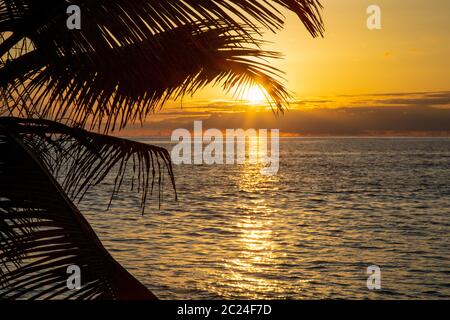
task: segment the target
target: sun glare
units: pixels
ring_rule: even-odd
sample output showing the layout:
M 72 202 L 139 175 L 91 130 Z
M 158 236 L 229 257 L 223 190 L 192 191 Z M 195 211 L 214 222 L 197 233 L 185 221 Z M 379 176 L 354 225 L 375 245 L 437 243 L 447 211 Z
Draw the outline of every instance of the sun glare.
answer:
M 267 98 L 266 99 L 266 94 L 264 93 L 263 89 L 258 86 L 250 86 L 244 91 L 242 96 L 243 100 L 248 101 L 248 103 L 252 104 L 256 104 L 265 102 Z

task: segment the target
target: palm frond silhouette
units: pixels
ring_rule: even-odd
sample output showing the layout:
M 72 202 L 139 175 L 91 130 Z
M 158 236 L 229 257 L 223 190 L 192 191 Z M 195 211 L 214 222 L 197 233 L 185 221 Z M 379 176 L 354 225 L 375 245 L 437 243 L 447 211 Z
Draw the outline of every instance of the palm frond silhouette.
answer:
M 63 0 L 0 0 L 0 194 L 0 298 L 59 299 L 154 299 L 154 295 L 114 260 L 105 249 L 89 224 L 73 203 L 79 201 L 90 187 L 100 183 L 110 174 L 116 174 L 113 197 L 131 170 L 132 180 L 142 197 L 142 211 L 150 192 L 161 187 L 162 176 L 167 172 L 175 189 L 174 177 L 169 154 L 165 149 L 106 135 L 125 128 L 129 124 L 138 123 L 162 107 L 167 100 L 190 95 L 209 84 L 219 85 L 227 92 L 253 83 L 267 90 L 274 111 L 283 111 L 291 95 L 282 83 L 282 72 L 271 65 L 268 59 L 280 57 L 278 53 L 261 49 L 265 42 L 258 40 L 263 30 L 275 31 L 283 27 L 282 9 L 294 11 L 312 36 L 323 35 L 323 25 L 320 15 L 321 4 L 316 0 L 83 0 L 77 1 L 82 13 L 82 30 L 68 30 L 66 23 L 68 2 Z M 83 271 L 83 287 L 73 292 L 66 287 L 66 268 L 77 264 Z

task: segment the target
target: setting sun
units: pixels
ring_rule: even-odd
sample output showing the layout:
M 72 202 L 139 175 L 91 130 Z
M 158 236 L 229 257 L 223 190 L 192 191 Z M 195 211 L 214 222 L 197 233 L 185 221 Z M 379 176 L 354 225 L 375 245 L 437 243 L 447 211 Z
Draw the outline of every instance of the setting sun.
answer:
M 247 88 L 246 88 L 242 95 L 242 99 L 246 101 L 251 104 L 263 103 L 267 100 L 265 92 L 264 93 L 263 89 L 258 86 L 254 85 Z

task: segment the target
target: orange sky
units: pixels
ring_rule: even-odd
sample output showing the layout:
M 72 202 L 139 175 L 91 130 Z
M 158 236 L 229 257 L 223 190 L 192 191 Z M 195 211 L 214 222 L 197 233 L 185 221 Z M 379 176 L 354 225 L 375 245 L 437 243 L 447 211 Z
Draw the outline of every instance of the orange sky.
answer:
M 276 35 L 267 32 L 264 39 L 274 43 L 267 48 L 281 52 L 286 56 L 280 61 L 274 61 L 275 65 L 286 72 L 287 86 L 298 96 L 317 96 L 341 94 L 356 94 L 431 91 L 442 91 L 450 89 L 450 1 L 446 0 L 369 0 L 323 0 L 324 9 L 323 14 L 326 29 L 325 38 L 312 39 L 294 15 L 287 15 L 285 29 Z M 366 10 L 370 4 L 378 4 L 382 11 L 382 30 L 367 30 L 366 21 L 368 16 Z M 196 95 L 195 99 L 214 99 L 226 97 L 219 90 L 207 89 Z
M 294 15 L 287 14 L 285 29 L 277 34 L 266 33 L 264 39 L 273 42 L 266 48 L 284 53 L 284 59 L 273 61 L 274 66 L 286 71 L 286 84 L 289 90 L 293 91 L 296 99 L 286 115 L 273 120 L 271 125 L 276 125 L 283 129 L 283 125 L 300 115 L 304 116 L 308 109 L 316 108 L 314 118 L 330 118 L 326 121 L 316 121 L 317 129 L 305 124 L 287 128 L 285 134 L 292 132 L 328 132 L 333 135 L 333 130 L 327 130 L 326 126 L 336 127 L 336 122 L 352 122 L 350 118 L 324 111 L 328 109 L 353 110 L 357 108 L 370 108 L 384 112 L 390 107 L 398 113 L 401 107 L 404 117 L 403 132 L 421 131 L 435 128 L 435 132 L 450 128 L 438 123 L 423 127 L 417 118 L 408 118 L 408 107 L 412 112 L 422 108 L 430 108 L 422 112 L 433 114 L 433 108 L 450 108 L 450 18 L 450 1 L 446 0 L 321 0 L 324 7 L 323 15 L 326 30 L 324 38 L 313 39 Z M 265 110 L 253 105 L 246 105 L 221 92 L 220 88 L 207 87 L 192 98 L 184 98 L 182 110 L 180 101 L 168 103 L 162 113 L 150 117 L 144 129 L 135 129 L 135 133 L 145 134 L 170 131 L 173 126 L 188 127 L 193 120 L 206 119 L 222 116 L 223 126 L 230 127 L 238 124 L 229 118 L 229 113 L 237 112 L 252 113 Z M 368 16 L 367 7 L 372 4 L 380 5 L 382 12 L 382 30 L 368 30 L 366 23 Z M 395 125 L 391 128 L 376 125 L 371 128 L 389 131 L 396 130 Z M 360 119 L 373 125 L 374 119 L 368 119 L 367 115 Z M 436 119 L 447 116 L 448 111 L 444 110 Z M 403 121 L 397 114 L 396 121 Z

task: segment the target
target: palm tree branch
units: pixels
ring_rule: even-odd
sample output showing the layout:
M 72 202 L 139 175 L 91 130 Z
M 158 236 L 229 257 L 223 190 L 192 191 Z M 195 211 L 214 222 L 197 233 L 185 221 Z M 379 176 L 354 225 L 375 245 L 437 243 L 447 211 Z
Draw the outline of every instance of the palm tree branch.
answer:
M 94 299 L 113 299 L 134 298 L 124 294 L 123 286 L 132 286 L 137 291 L 129 291 L 130 296 L 136 293 L 135 298 L 156 298 L 149 291 L 127 272 L 110 256 L 85 219 L 65 194 L 46 166 L 23 141 L 21 136 L 2 123 L 0 127 L 0 153 L 2 157 L 2 170 L 0 170 L 0 192 L 1 196 L 0 201 L 0 299 L 17 299 L 21 298 L 36 299 L 66 298 L 75 299 L 87 298 Z M 81 268 L 82 289 L 78 290 L 70 290 L 67 285 L 67 266 L 76 265 Z
M 160 202 L 161 191 L 164 173 L 166 170 L 172 184 L 176 199 L 176 190 L 174 176 L 170 156 L 167 150 L 163 148 L 121 138 L 90 132 L 80 128 L 74 128 L 48 120 L 40 119 L 25 119 L 10 117 L 1 117 L 0 125 L 20 135 L 24 144 L 38 154 L 49 171 L 59 180 L 61 185 L 73 201 L 81 201 L 88 190 L 92 187 L 101 183 L 111 174 L 115 174 L 114 185 L 109 205 L 121 187 L 124 180 L 130 184 L 130 188 L 141 194 L 142 213 L 144 211 L 148 196 L 153 194 L 154 186 L 158 187 L 158 201 Z
M 211 28 L 204 28 L 199 31 L 198 26 L 185 26 L 161 34 L 143 43 L 116 48 L 51 59 L 40 51 L 26 54 L 18 58 L 16 64 L 25 65 L 19 60 L 26 59 L 34 62 L 24 64 L 29 66 L 30 81 L 24 82 L 14 78 L 25 74 L 24 69 L 15 74 L 14 62 L 0 70 L 6 85 L 2 91 L 12 102 L 8 111 L 22 108 L 20 103 L 14 100 L 14 91 L 26 90 L 34 107 L 28 109 L 41 117 L 61 121 L 68 119 L 80 125 L 101 128 L 106 132 L 119 128 L 123 129 L 127 123 L 144 120 L 148 114 L 158 109 L 170 98 L 178 98 L 184 95 L 194 93 L 208 84 L 221 82 L 225 90 L 231 90 L 232 78 L 244 80 L 241 85 L 258 84 L 265 88 L 272 100 L 276 109 L 282 110 L 287 104 L 289 94 L 278 78 L 281 72 L 261 59 L 280 57 L 277 53 L 263 50 L 256 47 L 259 43 L 236 30 L 226 26 L 217 29 Z
M 161 107 L 174 93 L 193 93 L 211 81 L 199 81 L 200 70 L 208 67 L 214 58 L 228 61 L 233 59 L 242 66 L 245 62 L 236 60 L 239 46 L 260 46 L 255 37 L 260 31 L 260 25 L 273 30 L 282 27 L 283 15 L 279 9 L 285 8 L 296 13 L 313 36 L 322 35 L 323 26 L 319 10 L 321 6 L 317 0 L 162 0 L 158 1 L 118 0 L 114 1 L 90 0 L 79 1 L 83 16 L 83 28 L 74 32 L 68 31 L 65 24 L 67 1 L 4 0 L 0 6 L 0 25 L 8 26 L 14 37 L 21 35 L 31 40 L 38 54 L 17 57 L 17 63 L 0 63 L 1 94 L 4 100 L 0 113 L 13 116 L 15 112 L 29 116 L 58 120 L 65 119 L 83 126 L 90 124 L 90 128 L 104 126 L 103 130 L 107 132 L 116 128 L 123 129 L 128 122 L 142 121 L 148 114 Z M 286 106 L 287 92 L 278 82 L 262 74 L 263 68 L 259 68 L 257 76 L 252 79 L 273 86 L 265 88 L 277 108 L 281 109 Z M 276 56 L 263 51 L 241 50 L 240 54 L 260 58 Z M 186 68 L 186 63 L 192 63 L 187 56 L 198 57 L 191 68 Z M 190 86 L 186 79 L 196 79 L 195 85 Z M 206 62 L 202 66 L 199 62 L 201 58 Z M 232 70 L 244 69 L 234 66 Z

